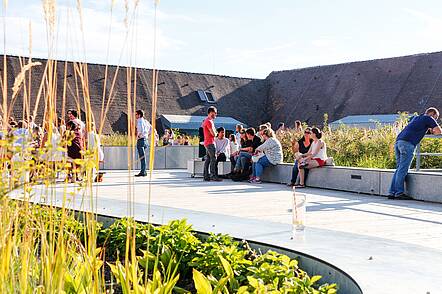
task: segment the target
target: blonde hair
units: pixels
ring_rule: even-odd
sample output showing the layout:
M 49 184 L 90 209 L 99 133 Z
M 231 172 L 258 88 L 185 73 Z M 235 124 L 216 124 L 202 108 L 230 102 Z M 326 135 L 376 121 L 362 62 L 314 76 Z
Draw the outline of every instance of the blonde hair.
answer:
M 259 126 L 259 130 L 262 131 L 269 128 L 268 125 L 264 124 L 263 124 Z
M 275 132 L 271 129 L 268 128 L 263 131 L 263 135 L 264 135 L 270 138 L 273 137 L 275 137 Z

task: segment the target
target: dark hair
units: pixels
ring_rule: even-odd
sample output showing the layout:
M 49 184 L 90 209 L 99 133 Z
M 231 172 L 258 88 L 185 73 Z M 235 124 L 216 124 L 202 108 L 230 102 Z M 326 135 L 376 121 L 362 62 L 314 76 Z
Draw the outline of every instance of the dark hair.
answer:
M 207 113 L 209 114 L 213 112 L 217 112 L 217 111 L 216 107 L 212 106 L 211 105 L 208 109 Z
M 221 132 L 225 132 L 225 129 L 223 127 L 219 127 L 218 129 L 217 127 L 217 132 L 220 133 Z
M 236 143 L 236 138 L 234 134 L 230 134 L 229 138 L 230 140 L 231 141 L 235 143 Z
M 144 117 L 144 111 L 140 109 L 139 109 L 137 110 L 136 111 L 136 115 L 137 113 L 140 117 Z
M 295 126 L 299 127 L 303 126 L 302 125 L 301 121 L 297 120 L 295 122 Z
M 282 128 L 280 127 L 284 128 L 285 126 L 284 122 L 280 122 L 278 128 Z
M 322 135 L 322 133 L 319 128 L 313 127 L 311 131 L 313 132 L 311 133 L 314 133 L 318 139 L 321 139 Z
M 256 132 L 254 128 L 250 127 L 252 128 L 248 128 L 246 131 L 246 134 L 248 134 L 252 136 L 255 136 Z
M 73 121 L 69 121 L 68 123 L 67 121 L 66 127 L 67 129 L 72 131 L 76 129 L 77 128 L 77 124 Z
M 26 122 L 27 121 L 21 120 L 20 120 L 17 125 L 18 128 L 27 128 L 28 126 Z
M 435 107 L 432 107 L 428 108 L 425 112 L 425 114 L 429 115 L 434 114 L 437 116 L 439 116 L 439 112 L 438 109 L 435 108 Z
M 72 114 L 75 118 L 78 118 L 78 112 L 74 109 L 69 109 L 67 112 Z

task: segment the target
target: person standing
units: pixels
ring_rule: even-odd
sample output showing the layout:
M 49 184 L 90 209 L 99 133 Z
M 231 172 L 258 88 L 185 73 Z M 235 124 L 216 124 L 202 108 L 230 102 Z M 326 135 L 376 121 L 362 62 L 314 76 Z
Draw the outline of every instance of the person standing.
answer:
M 82 140 L 83 142 L 86 138 L 86 127 L 84 122 L 79 119 L 79 116 L 77 111 L 73 109 L 71 109 L 67 111 L 67 113 L 69 121 L 73 121 L 76 125 L 77 124 L 80 129 L 79 130 Z
M 428 131 L 433 134 L 441 134 L 442 130 L 436 121 L 439 117 L 439 112 L 436 108 L 432 107 L 426 110 L 425 113 L 414 117 L 406 127 L 401 131 L 397 137 L 395 145 L 396 166 L 396 170 L 393 176 L 389 192 L 388 199 L 401 199 L 403 200 L 412 199 L 411 197 L 405 194 L 405 180 L 413 158 L 415 148 L 423 138 Z
M 241 131 L 242 132 L 244 128 L 243 125 L 239 124 L 237 124 L 236 127 L 234 134 L 238 148 L 240 148 L 241 135 Z
M 221 181 L 221 179 L 217 177 L 216 172 L 216 150 L 215 143 L 216 131 L 214 121 L 217 115 L 217 110 L 214 106 L 208 107 L 208 114 L 207 118 L 203 121 L 204 143 L 205 149 L 207 154 L 204 166 L 204 181 Z M 210 175 L 209 172 L 209 165 L 210 167 Z
M 141 169 L 139 173 L 134 176 L 137 177 L 144 177 L 147 175 L 146 168 L 146 162 L 145 149 L 150 147 L 150 142 L 148 142 L 149 136 L 151 132 L 152 127 L 148 121 L 144 117 L 144 110 L 137 110 L 135 115 L 137 120 L 136 128 L 137 134 L 137 149 L 141 166 Z

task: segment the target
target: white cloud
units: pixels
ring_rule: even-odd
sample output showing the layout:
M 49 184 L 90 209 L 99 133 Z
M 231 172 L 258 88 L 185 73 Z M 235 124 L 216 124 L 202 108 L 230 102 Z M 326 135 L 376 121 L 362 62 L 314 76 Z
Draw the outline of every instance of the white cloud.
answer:
M 88 62 L 95 62 L 102 63 L 106 62 L 107 51 L 109 47 L 109 63 L 116 64 L 132 64 L 136 57 L 139 66 L 152 67 L 154 34 L 153 19 L 144 16 L 149 14 L 147 5 L 140 7 L 136 18 L 132 19 L 133 11 L 128 11 L 129 22 L 127 26 L 124 21 L 126 13 L 123 6 L 116 6 L 110 27 L 110 10 L 105 8 L 96 1 L 82 7 L 84 33 L 80 29 L 80 18 L 75 4 L 70 6 L 66 5 L 66 1 L 57 6 L 56 36 L 56 48 L 55 57 L 60 59 L 77 60 L 84 60 L 84 56 Z M 41 6 L 35 5 L 22 10 L 10 9 L 6 18 L 6 53 L 11 54 L 27 55 L 29 44 L 29 22 L 32 22 L 32 42 L 33 56 L 44 57 L 48 56 L 46 33 L 46 26 L 42 15 L 35 11 L 43 12 Z M 185 42 L 167 37 L 162 30 L 157 29 L 157 48 L 159 58 L 166 51 L 178 50 L 184 46 Z M 0 44 L 3 43 L 3 34 L 0 34 Z

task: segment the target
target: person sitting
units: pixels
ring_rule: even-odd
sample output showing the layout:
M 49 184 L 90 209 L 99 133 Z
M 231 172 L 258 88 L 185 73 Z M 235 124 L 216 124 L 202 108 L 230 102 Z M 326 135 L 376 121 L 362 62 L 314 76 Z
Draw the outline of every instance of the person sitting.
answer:
M 237 144 L 236 137 L 234 134 L 230 134 L 229 138 L 229 142 L 231 155 L 239 151 L 239 145 Z
M 270 128 L 268 126 L 267 124 L 263 124 L 258 127 L 258 132 L 257 136 L 260 138 L 261 142 L 264 142 L 263 135 L 263 131 Z
M 282 162 L 283 158 L 282 146 L 278 139 L 277 139 L 274 131 L 270 129 L 263 130 L 263 135 L 264 143 L 257 147 L 255 155 L 256 156 L 252 165 L 252 176 L 249 182 L 251 183 L 260 184 L 261 182 L 261 177 L 265 168 L 270 166 L 274 166 Z
M 181 135 L 178 135 L 174 141 L 173 139 L 172 146 L 178 146 L 183 145 L 183 141 L 182 141 L 183 139 Z
M 234 171 L 235 173 L 239 173 L 241 174 L 245 171 L 249 170 L 253 153 L 254 153 L 257 147 L 261 145 L 261 141 L 259 137 L 257 136 L 256 135 L 255 130 L 254 128 L 250 128 L 246 130 L 247 143 L 246 141 L 245 147 L 240 149 L 239 157 L 237 159 Z
M 235 147 L 232 147 L 232 138 L 230 143 L 231 145 L 231 154 L 230 158 L 231 166 L 231 175 L 234 174 L 234 171 L 236 163 L 240 153 L 240 149 L 242 148 L 246 148 L 247 147 L 246 142 L 248 142 L 247 137 L 246 139 L 246 134 L 244 129 L 243 128 L 240 132 L 240 142 L 235 142 Z M 236 141 L 236 137 L 234 134 L 233 136 L 235 139 Z
M 314 127 L 311 134 L 313 141 L 311 145 L 308 153 L 301 155 L 301 159 L 298 161 L 299 177 L 300 177 L 299 184 L 294 187 L 296 188 L 305 188 L 305 169 L 310 169 L 324 166 L 327 158 L 327 152 L 326 143 L 322 139 L 322 132 L 318 128 Z
M 295 133 L 302 133 L 303 129 L 302 130 L 302 125 L 301 121 L 297 120 L 296 120 L 294 124 L 294 129 Z
M 218 163 L 221 162 L 226 162 L 228 157 L 229 159 L 230 157 L 230 140 L 225 137 L 225 130 L 222 126 L 217 129 L 217 137 L 215 138 L 216 164 L 216 174 L 218 177 Z
M 300 140 L 292 142 L 292 148 L 294 156 L 295 161 L 293 167 L 291 181 L 286 185 L 289 186 L 293 186 L 296 184 L 299 172 L 298 165 L 298 163 L 301 158 L 301 156 L 307 154 L 313 141 L 311 137 L 311 128 L 307 127 L 304 132 L 304 135 Z M 305 173 L 304 180 L 306 180 L 308 175 L 309 170 L 307 169 L 306 168 Z
M 169 145 L 169 136 L 170 138 L 169 130 L 167 129 L 165 129 L 164 134 L 162 137 L 162 145 L 165 146 Z

